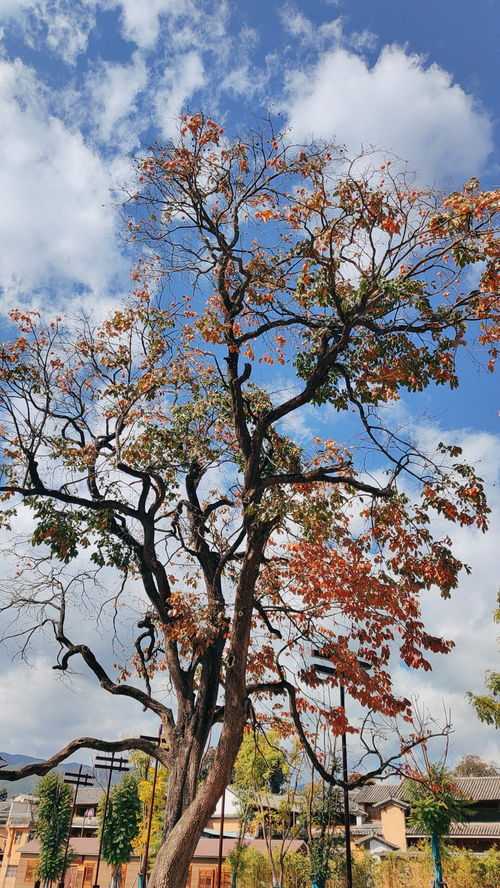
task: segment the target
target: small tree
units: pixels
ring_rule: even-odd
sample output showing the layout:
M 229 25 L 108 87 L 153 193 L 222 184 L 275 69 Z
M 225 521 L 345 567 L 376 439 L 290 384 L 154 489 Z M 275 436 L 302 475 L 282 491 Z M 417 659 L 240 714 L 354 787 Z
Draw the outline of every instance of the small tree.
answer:
M 340 792 L 338 788 L 321 781 L 312 783 L 307 790 L 308 799 L 307 810 L 308 831 L 310 858 L 310 875 L 312 888 L 324 888 L 332 873 L 332 867 L 338 856 L 338 852 L 343 846 L 343 834 L 334 828 L 343 822 L 343 806 Z
M 132 755 L 130 759 L 132 763 L 132 773 L 138 781 L 138 792 L 141 805 L 141 817 L 137 836 L 133 843 L 133 851 L 142 857 L 146 852 L 146 848 L 154 779 L 153 775 L 154 769 L 154 762 L 149 756 L 137 750 Z M 148 852 L 149 867 L 153 863 L 161 841 L 165 802 L 165 798 L 168 774 L 164 767 L 159 766 L 157 772 L 156 786 L 154 794 L 151 830 Z
M 7 798 L 7 792 L 6 788 L 1 788 L 0 791 L 0 801 L 5 801 Z
M 262 832 L 270 865 L 273 885 L 283 885 L 285 862 L 291 841 L 297 836 L 300 826 L 295 817 L 297 808 L 298 788 L 303 760 L 296 748 L 285 752 L 278 732 L 272 729 L 266 732 L 255 732 L 246 734 L 236 760 L 233 777 L 233 784 L 239 796 L 242 809 L 242 825 L 250 821 L 253 828 Z M 236 871 L 233 867 L 233 886 L 236 881 Z M 241 846 L 242 834 L 240 829 L 240 837 L 236 850 Z M 235 855 L 236 863 L 239 856 Z
M 65 784 L 61 775 L 56 772 L 51 772 L 38 781 L 34 794 L 38 801 L 34 827 L 35 834 L 40 842 L 40 851 L 38 871 L 38 875 L 46 887 L 63 875 L 67 860 L 65 849 L 71 826 L 72 802 L 72 791 L 70 786 Z
M 441 853 L 441 846 L 442 838 L 449 834 L 451 821 L 464 821 L 467 813 L 467 807 L 449 772 L 442 763 L 435 764 L 429 763 L 427 767 L 427 775 L 409 784 L 408 793 L 411 805 L 410 821 L 411 825 L 421 830 L 430 837 L 432 855 L 435 875 L 434 888 L 443 888 L 444 883 Z
M 478 755 L 468 754 L 460 759 L 452 772 L 453 776 L 461 778 L 470 777 L 488 777 L 500 775 L 500 770 L 495 763 L 482 760 Z
M 132 854 L 134 841 L 138 835 L 141 816 L 141 805 L 136 777 L 130 774 L 124 774 L 119 782 L 113 788 L 110 794 L 105 823 L 104 819 L 104 801 L 101 800 L 98 811 L 100 822 L 100 829 L 103 833 L 102 852 L 103 859 L 112 866 L 112 875 L 111 884 L 112 888 L 121 888 L 122 866 L 130 861 Z

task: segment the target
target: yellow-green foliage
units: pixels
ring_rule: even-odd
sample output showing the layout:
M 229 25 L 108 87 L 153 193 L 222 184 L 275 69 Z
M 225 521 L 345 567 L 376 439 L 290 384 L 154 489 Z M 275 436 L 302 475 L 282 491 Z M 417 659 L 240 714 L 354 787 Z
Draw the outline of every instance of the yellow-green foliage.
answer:
M 388 855 L 377 864 L 367 856 L 363 857 L 356 856 L 354 881 L 356 888 L 422 888 L 431 884 L 433 879 L 433 868 L 429 847 L 424 845 L 419 849 L 406 854 L 396 853 Z M 443 849 L 443 864 L 447 888 L 497 888 L 500 884 L 500 850 L 491 850 L 481 854 L 449 848 Z M 336 883 L 328 888 L 341 888 Z
M 420 847 L 405 854 L 397 853 L 389 854 L 379 861 L 364 852 L 356 852 L 353 862 L 353 888 L 426 888 L 433 883 L 433 868 L 429 845 L 425 843 Z M 446 847 L 442 850 L 447 888 L 500 888 L 500 850 L 491 850 L 481 854 Z M 243 861 L 238 873 L 237 888 L 262 888 L 271 886 L 271 874 L 267 858 L 253 847 L 246 847 L 242 853 Z M 286 856 L 284 888 L 310 888 L 309 859 L 306 855 L 291 853 Z M 345 888 L 345 877 L 340 866 L 327 883 L 327 888 Z
M 141 752 L 134 752 L 131 757 L 133 772 L 138 778 L 138 789 L 141 806 L 141 818 L 138 835 L 134 841 L 134 852 L 140 856 L 144 854 L 146 845 L 153 781 L 154 762 L 150 757 Z M 150 868 L 155 858 L 161 840 L 163 825 L 166 792 L 168 776 L 167 771 L 160 765 L 157 774 L 156 790 L 148 858 Z

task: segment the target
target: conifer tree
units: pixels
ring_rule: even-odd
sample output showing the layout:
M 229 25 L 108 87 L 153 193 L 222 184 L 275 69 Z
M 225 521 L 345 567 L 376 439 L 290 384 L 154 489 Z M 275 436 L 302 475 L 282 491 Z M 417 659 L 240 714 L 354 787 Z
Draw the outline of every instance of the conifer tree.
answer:
M 37 784 L 34 795 L 38 800 L 34 831 L 40 843 L 40 851 L 38 871 L 38 876 L 47 887 L 62 875 L 67 857 L 65 853 L 65 848 L 71 826 L 72 800 L 72 791 L 70 786 L 64 783 L 62 776 L 56 772 L 51 772 L 40 779 Z
M 138 834 L 141 814 L 141 806 L 139 797 L 137 780 L 133 775 L 124 774 L 119 782 L 113 788 L 110 793 L 105 822 L 104 818 L 104 801 L 100 802 L 98 813 L 100 820 L 100 830 L 103 834 L 102 849 L 102 857 L 112 868 L 111 888 L 121 888 L 122 866 L 130 861 L 133 850 L 133 844 Z

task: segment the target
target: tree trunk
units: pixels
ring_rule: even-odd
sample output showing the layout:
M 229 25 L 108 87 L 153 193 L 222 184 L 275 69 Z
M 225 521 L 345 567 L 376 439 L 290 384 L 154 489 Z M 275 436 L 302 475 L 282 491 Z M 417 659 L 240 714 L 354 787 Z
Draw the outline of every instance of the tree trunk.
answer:
M 431 849 L 433 861 L 435 875 L 434 888 L 442 888 L 443 884 L 443 875 L 441 855 L 440 842 L 439 836 L 433 834 L 431 837 Z
M 259 526 L 248 531 L 246 561 L 242 567 L 234 604 L 236 618 L 233 622 L 229 645 L 225 675 L 224 720 L 212 767 L 204 784 L 198 788 L 197 781 L 203 751 L 210 731 L 219 684 L 220 658 L 224 649 L 224 640 L 220 639 L 220 648 L 212 651 L 198 695 L 199 709 L 191 718 L 186 711 L 171 736 L 174 749 L 170 749 L 173 771 L 167 800 L 163 841 L 156 858 L 150 878 L 149 888 L 185 888 L 190 865 L 203 829 L 211 816 L 219 799 L 229 783 L 235 761 L 242 739 L 247 715 L 246 664 L 250 636 L 253 605 L 253 596 L 262 554 L 269 530 Z

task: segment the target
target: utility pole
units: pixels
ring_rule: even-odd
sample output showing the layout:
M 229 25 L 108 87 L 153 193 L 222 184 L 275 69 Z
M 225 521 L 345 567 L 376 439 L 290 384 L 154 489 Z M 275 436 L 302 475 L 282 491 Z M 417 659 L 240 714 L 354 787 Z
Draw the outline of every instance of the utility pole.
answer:
M 115 759 L 115 752 L 113 751 L 110 758 L 103 756 L 96 756 L 96 769 L 101 770 L 109 770 L 103 816 L 100 834 L 100 836 L 95 881 L 93 888 L 100 888 L 98 880 L 101 858 L 104 833 L 108 808 L 111 783 L 112 775 L 113 771 L 129 771 L 128 759 L 122 757 Z
M 226 793 L 224 789 L 221 799 L 221 815 L 219 836 L 218 859 L 217 888 L 221 888 L 222 869 L 223 849 L 224 828 L 225 812 L 225 797 Z
M 146 843 L 142 867 L 140 888 L 146 888 L 147 882 L 147 875 L 149 852 L 150 839 L 151 833 L 154 808 L 155 795 L 159 762 L 156 757 L 154 766 L 153 781 L 151 798 L 149 811 Z M 147 735 L 140 735 L 142 739 L 146 739 L 161 745 L 162 725 L 160 725 L 158 737 L 151 737 Z
M 346 732 L 344 731 L 341 736 L 342 762 L 343 798 L 344 816 L 345 838 L 346 878 L 347 888 L 353 888 L 350 817 L 350 807 L 348 781 L 348 770 L 347 751 Z M 339 677 L 338 670 L 334 667 L 321 664 L 314 664 L 315 671 L 322 674 Z M 340 698 L 340 706 L 343 711 L 344 717 L 346 712 L 345 703 L 345 688 L 341 681 L 339 682 Z M 327 660 L 331 659 L 318 650 L 312 650 L 312 656 L 321 659 Z M 359 665 L 366 669 L 370 668 L 370 664 L 360 660 Z
M 81 763 L 77 773 L 69 772 L 64 772 L 64 782 L 68 784 L 73 784 L 75 787 L 69 827 L 65 850 L 61 881 L 58 884 L 58 888 L 64 888 L 65 879 L 72 825 L 75 814 L 78 790 L 81 785 L 92 786 L 94 779 L 92 775 L 82 773 L 83 766 Z

